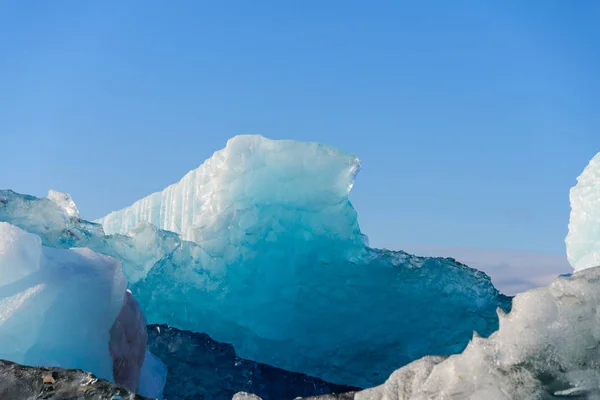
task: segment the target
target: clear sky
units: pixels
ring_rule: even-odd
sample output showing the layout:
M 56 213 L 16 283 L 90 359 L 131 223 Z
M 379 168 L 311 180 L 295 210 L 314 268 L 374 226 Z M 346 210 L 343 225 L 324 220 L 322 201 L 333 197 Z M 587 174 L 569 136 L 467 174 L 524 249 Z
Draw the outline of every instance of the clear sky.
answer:
M 240 133 L 259 133 L 268 137 L 320 141 L 359 155 L 364 166 L 351 197 L 360 215 L 361 226 L 373 245 L 393 247 L 403 244 L 492 248 L 563 253 L 569 213 L 568 190 L 600 145 L 600 2 L 590 0 L 436 1 L 63 1 L 29 2 L 10 0 L 0 2 L 0 187 L 43 197 L 50 188 L 71 193 L 84 217 L 94 219 L 174 182 L 223 146 L 228 138 Z

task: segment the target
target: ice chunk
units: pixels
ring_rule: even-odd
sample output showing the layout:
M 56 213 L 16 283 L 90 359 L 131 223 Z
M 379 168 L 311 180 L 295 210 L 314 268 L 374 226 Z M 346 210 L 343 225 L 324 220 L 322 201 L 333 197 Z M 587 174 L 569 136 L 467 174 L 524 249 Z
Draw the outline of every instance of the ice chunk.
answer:
M 463 353 L 446 358 L 425 358 L 401 368 L 392 375 L 385 384 L 356 394 L 354 400 L 415 400 L 452 398 L 498 400 L 570 397 L 591 399 L 600 397 L 600 365 L 597 361 L 600 357 L 600 297 L 600 268 L 591 268 L 579 272 L 570 277 L 559 277 L 549 286 L 517 295 L 514 299 L 512 311 L 508 315 L 500 314 L 500 329 L 487 339 L 475 336 Z
M 44 365 L 83 369 L 105 379 L 113 380 L 112 361 L 109 352 L 109 331 L 122 306 L 126 285 L 118 260 L 94 252 L 88 249 L 77 249 L 67 250 L 43 247 L 40 238 L 7 223 L 0 222 L 0 286 L 0 358 L 30 365 Z
M 332 249 L 330 254 L 318 249 L 303 249 L 298 245 L 289 258 L 277 253 L 282 244 L 265 242 L 257 244 L 254 255 L 241 261 L 224 264 L 221 260 L 210 258 L 199 245 L 186 242 L 154 266 L 147 277 L 132 288 L 150 323 L 165 323 L 183 329 L 207 333 L 217 340 L 232 343 L 241 357 L 318 377 L 331 382 L 366 387 L 375 382 L 381 382 L 396 368 L 429 353 L 452 354 L 462 350 L 475 330 L 487 336 L 497 328 L 496 307 L 509 308 L 508 300 L 499 295 L 486 275 L 448 259 L 427 259 L 414 257 L 401 252 L 391 252 L 368 249 L 364 257 L 350 260 L 339 257 L 345 251 L 336 241 L 322 239 L 322 247 Z M 323 257 L 330 257 L 329 263 L 323 263 Z
M 288 140 L 270 140 L 258 135 L 242 135 L 229 140 L 225 149 L 218 151 L 208 160 L 198 168 L 189 172 L 178 183 L 138 201 L 128 208 L 112 213 L 97 221 L 103 225 L 106 232 L 124 234 L 142 222 L 149 222 L 163 229 L 180 233 L 183 239 L 195 241 L 212 248 L 220 255 L 230 241 L 238 241 L 236 235 L 252 234 L 251 227 L 273 225 L 273 236 L 292 228 L 308 238 L 333 233 L 341 239 L 354 239 L 360 235 L 354 209 L 348 204 L 347 196 L 353 184 L 353 180 L 360 167 L 359 159 L 355 156 L 318 143 L 305 143 Z M 323 217 L 333 215 L 337 218 L 328 219 Z
M 581 271 L 569 277 L 559 277 L 548 286 L 517 295 L 514 299 L 513 310 L 507 315 L 500 311 L 500 329 L 487 339 L 475 335 L 462 354 L 445 357 L 427 356 L 395 371 L 383 385 L 353 393 L 310 397 L 311 400 L 435 400 L 453 399 L 494 400 L 571 398 L 576 399 L 600 399 L 600 365 L 597 361 L 600 355 L 600 266 Z M 248 398 L 249 394 L 240 393 L 233 398 Z
M 29 232 L 40 236 L 43 245 L 56 248 L 86 247 L 102 254 L 113 256 L 121 261 L 123 272 L 130 283 L 134 283 L 145 275 L 155 262 L 174 249 L 180 241 L 179 236 L 172 232 L 161 230 L 148 223 L 142 223 L 125 235 L 105 235 L 101 225 L 84 220 L 78 217 L 65 214 L 64 209 L 48 199 L 19 194 L 9 190 L 0 190 L 0 220 L 17 226 Z
M 0 222 L 0 285 L 4 286 L 14 283 L 39 270 L 41 258 L 41 241 L 39 237 L 28 233 L 14 226 L 4 222 Z
M 568 235 L 565 240 L 569 262 L 576 271 L 591 267 L 600 266 L 600 153 L 598 153 L 589 163 L 577 180 L 577 184 L 570 191 L 571 210 Z
M 66 215 L 63 209 L 52 201 L 0 190 L 0 219 L 40 236 L 43 245 L 56 248 L 85 247 L 120 259 L 133 291 L 149 321 L 210 334 L 214 339 L 233 344 L 241 357 L 318 377 L 330 382 L 365 387 L 381 383 L 396 368 L 427 354 L 452 354 L 462 350 L 475 330 L 485 337 L 497 328 L 496 306 L 509 307 L 511 301 L 499 294 L 486 275 L 449 259 L 413 257 L 403 252 L 370 249 L 358 226 L 356 212 L 347 198 L 359 165 L 357 157 L 320 144 L 269 140 L 256 135 L 233 138 L 227 147 L 175 185 L 103 220 L 107 230 L 120 234 L 105 235 L 101 225 Z M 181 241 L 175 233 L 158 229 L 151 224 L 178 231 L 193 241 Z
M 66 216 L 71 217 L 79 217 L 79 212 L 77 207 L 75 203 L 69 194 L 58 192 L 51 189 L 48 193 L 48 199 L 52 201 L 56 204 L 65 212 Z
M 238 392 L 233 396 L 232 400 L 262 400 L 261 398 L 253 394 L 252 394 L 245 392 Z
M 144 221 L 180 233 L 187 239 L 154 265 L 146 277 L 131 287 L 150 323 L 165 323 L 183 329 L 207 333 L 216 340 L 231 343 L 242 357 L 338 383 L 364 387 L 380 383 L 397 367 L 429 353 L 449 354 L 461 351 L 475 330 L 486 336 L 497 328 L 496 307 L 509 303 L 494 288 L 486 275 L 448 259 L 429 259 L 413 257 L 405 253 L 370 249 L 359 228 L 356 212 L 349 201 L 348 195 L 360 166 L 358 157 L 321 144 L 271 140 L 258 136 L 239 136 L 229 141 L 226 147 L 175 184 L 99 221 L 107 232 L 124 234 Z

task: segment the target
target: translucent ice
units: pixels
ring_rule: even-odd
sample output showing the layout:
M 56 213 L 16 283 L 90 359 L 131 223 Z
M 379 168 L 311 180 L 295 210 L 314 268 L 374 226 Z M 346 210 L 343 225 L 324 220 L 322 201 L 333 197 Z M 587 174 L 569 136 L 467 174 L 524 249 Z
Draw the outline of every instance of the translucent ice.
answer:
M 258 136 L 240 136 L 229 141 L 226 147 L 175 184 L 99 221 L 108 233 L 125 234 L 143 222 L 181 233 L 186 240 L 154 265 L 132 288 L 150 323 L 164 323 L 183 329 L 207 333 L 216 340 L 232 343 L 241 357 L 322 378 L 331 382 L 365 387 L 380 383 L 397 367 L 429 353 L 448 354 L 462 351 L 475 329 L 484 336 L 497 329 L 496 306 L 508 307 L 508 300 L 500 296 L 486 275 L 449 259 L 430 259 L 414 257 L 405 253 L 371 249 L 359 229 L 356 213 L 347 196 L 360 165 L 357 157 L 321 144 L 271 140 Z
M 130 293 L 125 291 L 126 285 L 118 260 L 94 252 L 85 248 L 67 250 L 42 246 L 40 237 L 5 222 L 0 222 L 0 358 L 29 365 L 53 366 L 83 369 L 107 380 L 111 380 L 134 391 L 138 388 L 138 381 L 144 385 L 138 390 L 156 398 L 162 391 L 166 375 L 166 371 L 160 360 L 146 352 L 147 336 L 145 319 L 138 304 Z
M 180 182 L 140 200 L 124 210 L 114 212 L 99 220 L 107 234 L 118 233 L 124 234 L 142 222 L 149 222 L 163 229 L 180 233 L 183 239 L 195 241 L 221 254 L 229 243 L 241 240 L 236 235 L 252 235 L 250 228 L 274 225 L 273 237 L 282 231 L 292 229 L 309 238 L 321 235 L 335 235 L 341 239 L 355 239 L 360 236 L 355 212 L 348 202 L 347 196 L 360 165 L 357 157 L 319 143 L 305 143 L 286 140 L 273 141 L 257 135 L 247 135 L 234 137 L 227 144 L 226 148 L 217 152 L 201 166 L 185 175 Z
M 0 221 L 0 358 L 30 365 L 49 365 L 83 369 L 91 372 L 102 378 L 113 380 L 112 362 L 109 352 L 109 331 L 121 309 L 126 283 L 117 260 L 86 249 L 63 250 L 42 246 L 40 238 L 7 223 Z
M 134 283 L 146 274 L 155 262 L 174 249 L 180 241 L 179 237 L 176 233 L 160 230 L 151 224 L 145 223 L 140 224 L 125 235 L 105 235 L 101 225 L 83 220 L 67 210 L 58 202 L 43 198 L 19 194 L 9 190 L 0 190 L 0 221 L 8 222 L 40 237 L 44 246 L 68 249 L 74 247 L 86 247 L 102 254 L 113 256 L 121 261 L 123 272 L 129 283 Z M 59 193 L 49 197 L 63 198 Z M 73 202 L 71 209 L 78 209 Z
M 577 184 L 570 191 L 571 211 L 569 225 L 569 231 L 566 239 L 567 255 L 570 263 L 576 271 L 591 267 L 600 266 L 600 153 L 598 153 L 589 163 L 577 180 Z
M 403 367 L 394 373 L 384 385 L 357 393 L 354 400 L 390 400 L 479 399 L 494 400 L 567 398 L 588 399 L 600 399 L 600 315 L 597 311 L 600 307 L 600 268 L 590 268 L 568 277 L 559 277 L 550 286 L 519 294 L 514 298 L 512 311 L 507 315 L 500 313 L 500 329 L 487 339 L 475 336 L 463 353 L 444 359 L 440 357 L 427 357 Z
M 71 217 L 79 217 L 79 212 L 77 207 L 75 203 L 69 194 L 58 192 L 51 189 L 48 194 L 48 199 L 52 201 L 56 204 L 65 212 L 66 216 Z

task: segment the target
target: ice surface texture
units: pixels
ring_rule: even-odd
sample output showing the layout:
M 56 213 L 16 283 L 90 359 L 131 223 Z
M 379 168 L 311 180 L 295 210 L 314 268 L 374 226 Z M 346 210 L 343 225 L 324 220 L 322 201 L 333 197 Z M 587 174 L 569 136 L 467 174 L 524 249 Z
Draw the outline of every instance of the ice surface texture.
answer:
M 62 209 L 67 217 L 79 217 L 79 212 L 77 207 L 75 203 L 69 194 L 59 192 L 51 189 L 48 194 L 48 199 L 54 202 L 61 209 Z
M 241 357 L 321 378 L 331 382 L 365 387 L 380 383 L 397 367 L 429 353 L 452 354 L 462 350 L 475 330 L 486 336 L 497 328 L 496 307 L 509 304 L 494 288 L 486 275 L 449 259 L 430 259 L 414 257 L 405 253 L 371 249 L 359 229 L 356 213 L 348 197 L 360 165 L 357 157 L 321 144 L 271 140 L 258 136 L 239 136 L 229 141 L 226 147 L 176 183 L 100 220 L 108 233 L 124 234 L 144 222 L 180 233 L 186 240 L 154 265 L 132 288 L 150 323 L 164 323 L 183 329 L 207 333 L 216 340 L 231 343 Z
M 124 274 L 130 284 L 135 282 L 145 275 L 155 262 L 174 249 L 180 242 L 179 235 L 172 232 L 161 230 L 150 224 L 141 223 L 127 235 L 105 235 L 101 225 L 81 219 L 78 215 L 72 214 L 64 204 L 44 198 L 37 198 L 33 196 L 19 194 L 9 190 L 0 190 L 0 221 L 8 222 L 40 237 L 44 246 L 67 249 L 75 247 L 86 247 L 103 254 L 112 256 L 120 260 Z M 56 192 L 50 197 L 57 198 L 70 198 L 70 196 Z M 77 209 L 73 202 L 71 209 Z
M 126 283 L 117 260 L 86 249 L 63 250 L 42 246 L 40 238 L 5 222 L 0 222 L 0 359 L 6 359 L 23 364 L 60 366 L 87 370 L 104 379 L 113 380 L 112 363 L 109 351 L 109 331 L 121 309 Z
M 577 180 L 577 184 L 570 191 L 571 211 L 569 225 L 569 230 L 566 240 L 567 254 L 569 261 L 575 270 L 581 270 L 592 267 L 600 266 L 600 153 L 598 153 L 589 163 Z
M 554 399 L 564 398 L 579 399 L 600 399 L 600 312 L 600 266 L 578 272 L 569 277 L 559 277 L 547 287 L 532 290 L 518 295 L 514 298 L 512 311 L 507 315 L 500 311 L 500 328 L 487 339 L 475 336 L 462 354 L 445 357 L 425 357 L 394 372 L 383 385 L 346 396 L 319 396 L 314 399 L 393 400 L 431 400 L 454 399 L 477 400 Z M 238 398 L 244 398 L 241 393 Z
M 164 384 L 166 372 L 164 365 L 146 352 L 147 335 L 145 320 L 137 303 L 130 293 L 126 293 L 126 283 L 118 260 L 94 252 L 87 248 L 63 249 L 43 246 L 40 237 L 8 223 L 0 221 L 0 358 L 24 364 L 83 369 L 105 379 L 117 382 L 131 390 L 139 389 L 140 393 L 153 397 L 160 396 Z
M 0 219 L 40 236 L 44 246 L 59 248 L 84 247 L 118 258 L 148 321 L 208 334 L 216 340 L 233 344 L 240 357 L 342 384 L 365 387 L 381 383 L 395 368 L 428 354 L 452 354 L 462 350 L 475 330 L 486 336 L 497 328 L 496 306 L 509 307 L 509 301 L 497 292 L 486 275 L 449 259 L 415 257 L 405 253 L 370 249 L 358 226 L 356 212 L 347 198 L 360 164 L 356 157 L 320 144 L 269 140 L 256 135 L 233 138 L 225 148 L 173 186 L 103 220 L 112 235 L 106 235 L 101 226 L 70 214 L 64 203 L 0 190 Z M 175 230 L 194 241 L 181 241 L 176 233 L 161 230 L 151 224 Z

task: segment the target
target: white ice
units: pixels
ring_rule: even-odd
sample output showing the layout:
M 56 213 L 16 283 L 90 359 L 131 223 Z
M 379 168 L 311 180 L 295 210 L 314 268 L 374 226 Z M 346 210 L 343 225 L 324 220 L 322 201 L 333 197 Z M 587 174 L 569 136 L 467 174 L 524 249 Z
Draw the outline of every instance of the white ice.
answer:
M 570 191 L 571 210 L 568 235 L 565 239 L 568 259 L 573 268 L 577 271 L 596 266 L 600 266 L 600 153 L 598 153 L 589 163 L 577 180 L 577 184 Z
M 68 250 L 43 247 L 40 238 L 7 223 L 0 221 L 0 358 L 28 365 L 45 365 L 84 369 L 102 378 L 113 380 L 112 362 L 109 352 L 109 331 L 122 306 L 126 285 L 118 260 L 94 252 L 88 249 L 74 249 Z

